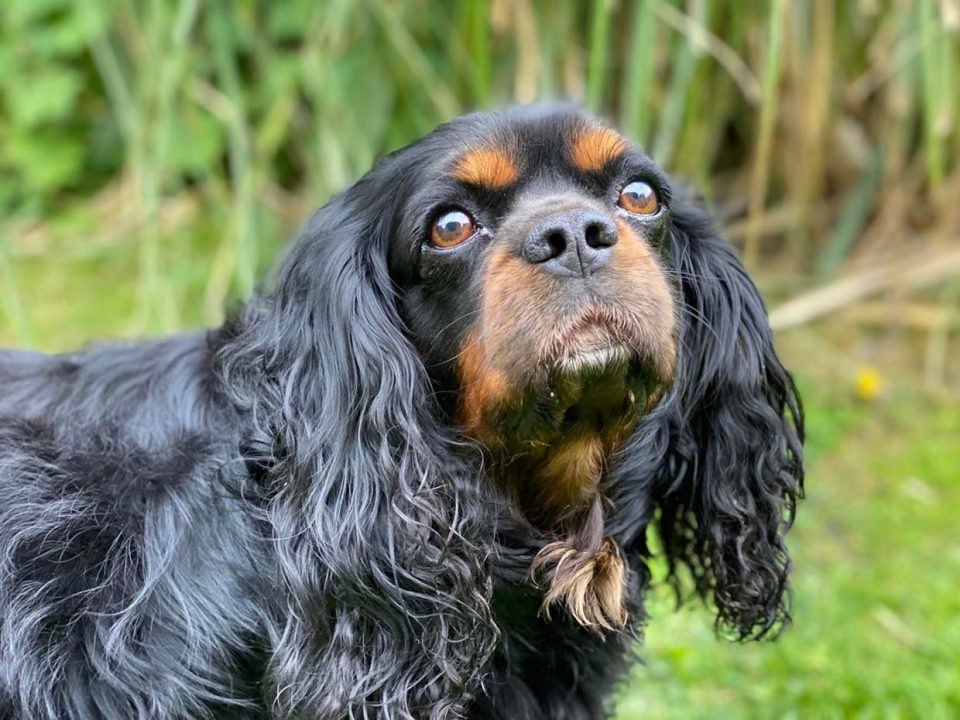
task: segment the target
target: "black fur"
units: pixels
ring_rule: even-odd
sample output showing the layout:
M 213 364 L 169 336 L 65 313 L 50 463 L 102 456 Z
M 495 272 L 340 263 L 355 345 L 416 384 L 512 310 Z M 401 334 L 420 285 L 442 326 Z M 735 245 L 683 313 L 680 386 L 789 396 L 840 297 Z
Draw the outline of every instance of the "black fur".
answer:
M 471 310 L 470 283 L 454 276 L 440 297 L 419 285 L 417 241 L 426 212 L 440 196 L 438 158 L 490 129 L 535 122 L 544 136 L 571 113 L 551 110 L 468 116 L 387 157 L 357 184 L 316 213 L 279 266 L 274 283 L 220 329 L 151 342 L 106 346 L 68 356 L 0 350 L 0 718 L 511 718 L 595 718 L 608 713 L 611 690 L 630 660 L 648 575 L 647 526 L 655 524 L 675 582 L 686 566 L 700 594 L 716 606 L 719 626 L 741 637 L 763 636 L 787 621 L 786 581 L 790 563 L 782 540 L 802 488 L 802 413 L 792 381 L 775 356 L 762 302 L 742 267 L 702 214 L 680 198 L 671 202 L 665 257 L 680 299 L 681 333 L 675 382 L 610 464 L 602 484 L 611 508 L 606 526 L 627 554 L 631 622 L 623 632 L 598 635 L 557 612 L 550 621 L 538 614 L 542 593 L 527 581 L 527 570 L 546 539 L 491 487 L 480 450 L 458 435 L 449 415 L 450 373 L 427 359 L 451 355 L 455 330 Z

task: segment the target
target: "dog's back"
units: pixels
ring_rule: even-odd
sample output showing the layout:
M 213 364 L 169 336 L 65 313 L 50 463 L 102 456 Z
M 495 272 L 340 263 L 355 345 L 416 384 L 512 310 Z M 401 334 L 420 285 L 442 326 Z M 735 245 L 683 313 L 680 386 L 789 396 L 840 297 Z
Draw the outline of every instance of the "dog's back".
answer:
M 45 413 L 68 387 L 79 365 L 68 356 L 53 356 L 35 352 L 7 349 L 0 349 L 0 417 L 34 417 Z
M 254 608 L 241 599 L 234 570 L 245 561 L 235 556 L 244 520 L 216 498 L 224 494 L 217 481 L 229 471 L 236 445 L 210 385 L 209 351 L 203 335 L 186 335 L 150 343 L 99 347 L 86 353 L 52 356 L 7 349 L 0 354 L 0 717 L 122 717 L 197 716 L 217 704 L 237 678 L 226 645 L 238 642 L 236 627 L 253 625 Z
M 199 426 L 213 405 L 213 398 L 207 383 L 209 354 L 205 334 L 194 333 L 148 342 L 96 346 L 87 352 L 56 355 L 0 348 L 0 424 L 11 418 L 45 419 L 83 428 L 112 419 L 131 423 L 147 435 L 175 425 Z

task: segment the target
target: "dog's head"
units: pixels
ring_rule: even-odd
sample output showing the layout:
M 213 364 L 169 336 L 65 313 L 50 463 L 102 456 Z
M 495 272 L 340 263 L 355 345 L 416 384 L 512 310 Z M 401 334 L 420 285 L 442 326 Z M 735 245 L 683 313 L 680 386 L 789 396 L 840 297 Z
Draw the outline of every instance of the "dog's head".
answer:
M 423 496 L 439 502 L 428 524 L 437 525 L 452 487 L 488 484 L 515 506 L 534 532 L 549 540 L 534 563 L 548 578 L 547 601 L 563 600 L 574 617 L 587 626 L 615 627 L 623 621 L 623 552 L 641 562 L 647 527 L 656 523 L 673 579 L 679 566 L 689 567 L 699 593 L 715 602 L 721 622 L 745 636 L 764 633 L 786 617 L 785 582 L 789 563 L 782 540 L 801 489 L 802 417 L 793 384 L 775 355 L 761 299 L 727 243 L 715 233 L 706 217 L 681 198 L 661 169 L 626 138 L 593 118 L 568 108 L 537 107 L 458 118 L 380 161 L 370 173 L 316 214 L 280 268 L 277 288 L 255 312 L 260 329 L 246 344 L 258 350 L 260 384 L 274 400 L 257 409 L 284 415 L 260 418 L 264 454 L 315 452 L 341 462 L 327 473 L 332 486 L 389 504 L 406 497 L 413 516 L 426 512 Z M 463 438 L 485 448 L 485 475 L 469 475 Z M 333 537 L 350 533 L 346 518 L 330 518 Z
M 669 185 L 661 170 L 617 133 L 578 113 L 525 111 L 504 115 L 470 116 L 442 127 L 407 153 L 420 160 L 415 188 L 403 198 L 388 248 L 394 276 L 399 287 L 401 312 L 451 421 L 485 446 L 493 458 L 495 479 L 518 500 L 530 521 L 546 530 L 578 524 L 596 494 L 602 466 L 673 379 L 679 340 L 675 276 L 668 271 Z

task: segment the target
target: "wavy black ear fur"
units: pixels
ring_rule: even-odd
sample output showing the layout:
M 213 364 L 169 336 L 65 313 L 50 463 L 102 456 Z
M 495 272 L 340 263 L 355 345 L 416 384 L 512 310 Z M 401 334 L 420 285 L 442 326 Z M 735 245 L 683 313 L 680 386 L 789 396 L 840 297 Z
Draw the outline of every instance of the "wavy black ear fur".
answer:
M 682 340 L 673 400 L 676 424 L 672 434 L 668 476 L 658 491 L 659 529 L 672 580 L 678 585 L 678 567 L 687 566 L 700 595 L 716 603 L 719 627 L 743 639 L 763 636 L 789 620 L 787 584 L 790 562 L 784 539 L 803 488 L 802 448 L 804 415 L 794 383 L 776 356 L 762 299 L 730 245 L 717 235 L 705 213 L 682 202 L 672 210 L 672 250 L 682 298 Z
M 484 515 L 474 464 L 458 460 L 454 439 L 437 419 L 423 364 L 402 331 L 387 267 L 388 241 L 404 174 L 393 156 L 314 216 L 279 269 L 275 290 L 249 305 L 227 331 L 230 337 L 218 353 L 218 372 L 247 425 L 244 451 L 248 465 L 258 477 L 264 524 L 277 554 L 281 583 L 276 600 L 271 669 L 278 716 L 344 717 L 379 712 L 400 718 L 457 716 L 478 684 L 482 665 L 495 643 L 496 629 L 491 620 L 488 557 L 493 523 Z

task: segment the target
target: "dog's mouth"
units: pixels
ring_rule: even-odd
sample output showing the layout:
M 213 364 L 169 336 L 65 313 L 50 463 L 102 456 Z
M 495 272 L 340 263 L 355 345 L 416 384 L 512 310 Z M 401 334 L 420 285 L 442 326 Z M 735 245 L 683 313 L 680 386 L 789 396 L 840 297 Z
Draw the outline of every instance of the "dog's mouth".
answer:
M 604 446 L 604 453 L 618 445 L 636 425 L 637 420 L 655 405 L 672 376 L 675 347 L 669 335 L 650 325 L 646 314 L 626 306 L 612 307 L 590 298 L 570 313 L 545 311 L 541 333 L 531 328 L 533 338 L 504 323 L 504 328 L 491 326 L 487 333 L 498 340 L 486 360 L 465 366 L 491 368 L 489 373 L 465 373 L 463 401 L 459 410 L 471 432 L 506 459 L 534 453 L 538 448 L 555 448 L 580 438 L 593 437 Z M 466 346 L 468 351 L 478 346 L 476 341 Z
M 629 426 L 641 415 L 658 384 L 641 358 L 633 348 L 617 342 L 572 349 L 559 358 L 541 392 L 540 405 L 550 409 L 546 415 L 550 426 L 563 436 L 574 435 L 581 431 L 600 432 L 616 432 Z
M 666 381 L 656 360 L 635 336 L 621 325 L 589 318 L 561 328 L 528 377 L 525 390 L 504 406 L 499 414 L 501 437 L 528 442 L 555 444 L 565 439 L 591 433 L 612 440 L 628 432 L 639 418 L 655 404 Z
M 628 370 L 630 365 L 643 367 L 644 372 L 665 381 L 672 373 L 673 365 L 672 348 L 662 347 L 651 339 L 657 334 L 648 331 L 639 320 L 629 314 L 603 305 L 590 303 L 584 310 L 558 326 L 540 352 L 540 365 L 569 374 L 590 373 L 597 370 L 612 369 Z

